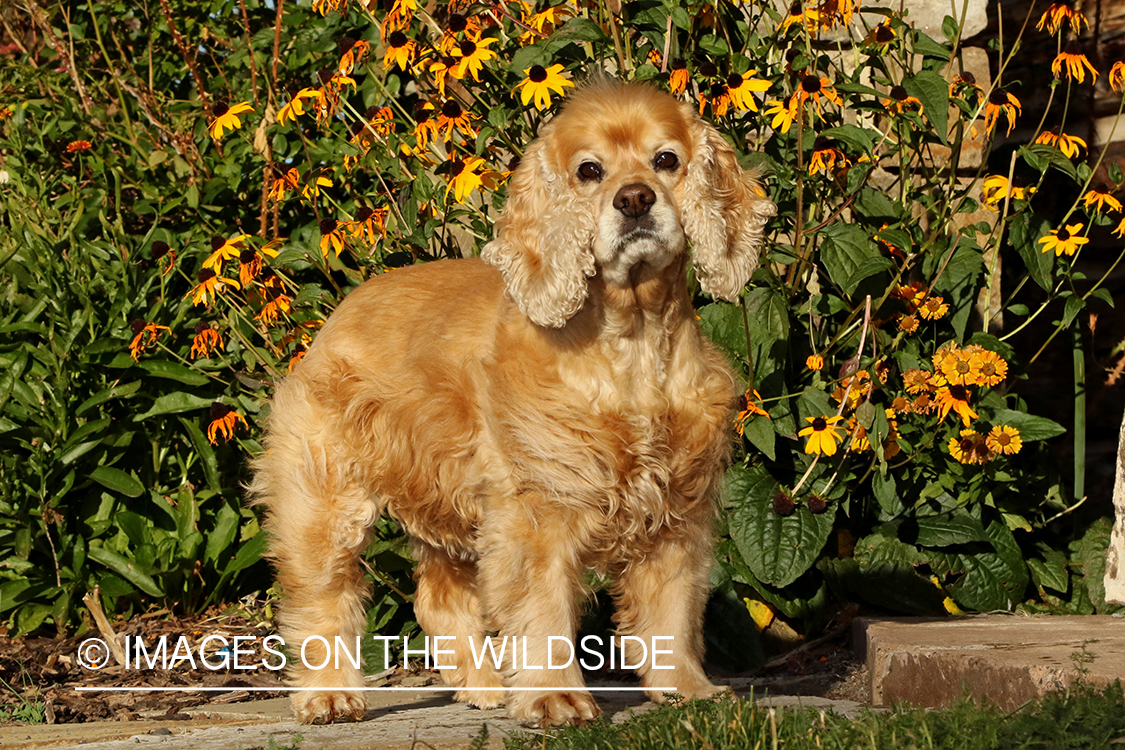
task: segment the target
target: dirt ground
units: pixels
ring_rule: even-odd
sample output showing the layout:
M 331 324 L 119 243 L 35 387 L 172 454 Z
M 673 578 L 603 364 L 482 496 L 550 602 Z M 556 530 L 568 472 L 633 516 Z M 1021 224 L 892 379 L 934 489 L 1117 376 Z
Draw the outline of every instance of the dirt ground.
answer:
M 271 689 L 284 687 L 279 674 L 263 669 L 252 671 L 193 669 L 178 663 L 174 669 L 126 669 L 115 663 L 95 671 L 80 666 L 78 650 L 85 639 L 99 634 L 95 632 L 61 639 L 0 637 L 0 721 L 21 721 L 29 707 L 42 706 L 42 721 L 51 724 L 74 723 L 113 719 L 132 720 L 156 712 L 166 719 L 188 718 L 183 709 L 209 704 L 224 704 L 284 695 Z M 774 657 L 765 667 L 745 674 L 722 676 L 752 678 L 756 691 L 866 702 L 868 691 L 864 670 L 847 647 L 842 634 Z M 184 635 L 195 652 L 204 636 L 255 636 L 255 644 L 270 633 L 242 614 L 226 612 L 202 617 L 177 617 L 160 610 L 112 625 L 119 635 L 135 636 L 142 633 L 146 642 L 153 643 L 165 634 L 172 643 Z M 372 685 L 419 686 L 441 682 L 436 672 L 392 669 L 373 678 Z M 226 691 L 140 692 L 78 692 L 77 687 L 201 687 L 230 689 Z M 631 675 L 618 672 L 597 676 L 629 680 Z M 247 660 L 256 663 L 267 654 L 256 654 Z M 219 661 L 218 648 L 208 652 Z

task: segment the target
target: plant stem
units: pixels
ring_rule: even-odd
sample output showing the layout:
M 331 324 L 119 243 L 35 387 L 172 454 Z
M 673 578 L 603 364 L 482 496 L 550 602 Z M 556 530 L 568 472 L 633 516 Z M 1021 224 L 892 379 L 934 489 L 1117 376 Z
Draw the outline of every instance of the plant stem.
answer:
M 1080 500 L 1085 497 L 1086 426 L 1086 395 L 1084 349 L 1081 326 L 1075 325 L 1073 331 L 1074 410 L 1074 474 L 1073 497 Z

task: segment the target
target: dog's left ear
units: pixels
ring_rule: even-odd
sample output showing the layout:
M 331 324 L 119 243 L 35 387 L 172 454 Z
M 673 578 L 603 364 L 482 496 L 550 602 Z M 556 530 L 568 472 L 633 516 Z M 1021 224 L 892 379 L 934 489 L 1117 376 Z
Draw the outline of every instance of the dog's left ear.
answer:
M 697 117 L 692 112 L 692 156 L 688 166 L 681 201 L 685 231 L 692 243 L 698 279 L 703 290 L 712 295 L 735 302 L 757 266 L 764 226 L 777 209 L 752 174 L 741 169 L 735 152 L 714 128 Z

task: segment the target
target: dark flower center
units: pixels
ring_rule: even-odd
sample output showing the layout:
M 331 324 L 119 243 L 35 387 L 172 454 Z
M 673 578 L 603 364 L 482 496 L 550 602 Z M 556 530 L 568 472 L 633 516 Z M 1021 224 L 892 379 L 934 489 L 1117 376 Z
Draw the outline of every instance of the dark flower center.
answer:
M 717 67 L 713 62 L 705 61 L 699 65 L 699 73 L 705 77 L 714 77 L 717 73 Z
M 463 31 L 467 28 L 467 19 L 461 14 L 454 13 L 449 16 L 449 29 L 455 33 L 459 33 Z
M 194 330 L 197 335 L 202 333 L 210 328 L 209 324 L 203 321 L 200 321 L 195 324 Z
M 960 78 L 963 83 L 972 84 L 976 85 L 976 79 L 974 74 L 969 71 L 965 71 L 960 74 Z
M 322 235 L 327 235 L 336 230 L 338 223 L 336 219 L 329 217 L 325 217 L 319 223 L 319 230 Z
M 969 395 L 966 387 L 961 385 L 954 385 L 949 388 L 950 395 L 956 400 L 967 402 Z
M 727 79 L 727 85 L 729 89 L 737 89 L 745 82 L 742 76 L 735 74 L 731 74 Z
M 904 87 L 900 85 L 896 85 L 890 89 L 890 96 L 897 101 L 902 102 L 908 98 L 908 93 Z
M 774 510 L 778 515 L 785 516 L 791 515 L 795 509 L 795 504 L 790 496 L 783 493 L 779 493 L 774 497 L 772 505 Z
M 507 171 L 512 172 L 516 171 L 520 164 L 520 157 L 514 155 L 507 164 Z
M 457 119 L 461 117 L 463 113 L 463 108 L 455 101 L 451 100 L 444 103 L 441 109 L 442 115 L 450 119 Z
M 530 80 L 535 83 L 541 83 L 547 79 L 547 73 L 546 69 L 539 65 L 534 65 L 529 71 L 528 75 Z
M 812 424 L 814 431 L 817 432 L 823 431 L 827 429 L 827 421 L 822 417 L 818 417 L 814 419 Z
M 727 94 L 727 88 L 725 84 L 721 83 L 714 83 L 710 88 L 709 95 L 711 99 L 718 99 Z
M 682 58 L 674 58 L 672 61 L 670 66 L 672 71 L 686 70 L 686 61 Z
M 142 319 L 135 319 L 130 322 L 130 327 L 132 332 L 134 336 L 138 335 L 146 327 L 146 322 Z
M 220 117 L 227 113 L 229 107 L 226 103 L 222 102 L 218 102 L 214 105 L 213 112 L 215 117 Z
M 336 73 L 336 69 L 327 68 L 318 72 L 318 78 L 321 84 L 327 84 L 333 77 Z
M 876 27 L 874 37 L 876 42 L 881 44 L 890 42 L 895 36 L 894 31 L 888 26 L 880 24 L 880 25 Z
M 464 170 L 465 166 L 463 161 L 458 160 L 451 163 L 450 174 L 452 177 L 456 177 Z
M 414 104 L 414 115 L 416 122 L 421 123 L 425 122 L 430 119 L 432 109 L 426 107 L 426 102 L 423 101 L 419 101 Z
M 225 238 L 216 235 L 211 238 L 211 246 L 213 251 L 216 251 L 226 243 Z
M 963 438 L 960 442 L 960 447 L 962 452 L 966 454 L 971 453 L 973 449 L 973 440 L 970 438 Z
M 1006 106 L 1010 103 L 1008 94 L 1005 92 L 998 89 L 992 92 L 989 97 L 989 103 L 996 106 Z
M 339 50 L 341 55 L 343 55 L 350 51 L 357 41 L 350 37 L 343 37 L 339 43 Z
M 388 38 L 388 44 L 393 48 L 398 48 L 404 46 L 409 40 L 401 30 L 397 30 L 392 32 Z
M 808 94 L 815 94 L 821 92 L 822 86 L 820 78 L 814 75 L 803 77 L 801 84 L 801 88 Z
M 219 402 L 213 402 L 210 409 L 210 418 L 212 422 L 224 419 L 232 410 L 232 408 Z
M 808 499 L 806 504 L 809 511 L 815 514 L 822 514 L 826 509 L 827 505 L 824 499 L 815 495 Z
M 240 263 L 245 265 L 252 263 L 257 256 L 256 251 L 250 248 L 242 250 L 239 257 Z
M 1008 446 L 1012 441 L 1011 436 L 1005 432 L 1001 432 L 995 436 L 995 440 L 999 445 L 1004 446 Z
M 356 216 L 356 220 L 360 222 L 365 222 L 370 219 L 374 212 L 374 210 L 367 206 L 361 206 L 357 211 Z
M 985 362 L 981 367 L 981 372 L 983 375 L 990 376 L 997 374 L 997 369 L 995 365 L 991 362 Z
M 802 14 L 802 5 L 800 1 L 801 0 L 797 0 L 790 4 L 789 11 L 789 15 L 793 16 Z
M 465 40 L 460 43 L 459 48 L 463 56 L 468 57 L 473 55 L 477 49 L 476 44 L 470 40 Z
M 1064 228 L 1059 228 L 1056 235 L 1058 240 L 1064 242 L 1068 241 L 1071 237 L 1070 233 Z
M 198 280 L 201 284 L 206 282 L 214 278 L 216 274 L 213 269 L 205 268 L 200 271 L 197 276 Z
M 170 249 L 169 245 L 163 241 L 153 241 L 151 248 L 151 256 L 153 260 L 157 260 L 167 253 Z
M 1071 40 L 1064 49 L 1063 54 L 1069 57 L 1078 57 L 1082 55 L 1081 47 L 1077 40 Z

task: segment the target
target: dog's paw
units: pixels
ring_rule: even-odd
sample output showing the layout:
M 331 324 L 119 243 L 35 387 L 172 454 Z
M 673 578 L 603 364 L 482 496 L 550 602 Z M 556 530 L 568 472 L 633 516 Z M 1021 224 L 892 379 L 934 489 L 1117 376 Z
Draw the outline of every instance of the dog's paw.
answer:
M 298 720 L 306 724 L 320 724 L 331 723 L 337 720 L 362 720 L 366 713 L 366 702 L 361 692 L 325 691 L 303 691 L 295 693 L 292 699 L 293 708 Z
M 481 709 L 494 709 L 504 704 L 504 692 L 497 690 L 477 690 L 470 688 L 454 692 L 454 700 L 465 703 Z
M 587 691 L 573 690 L 575 691 L 540 693 L 517 693 L 509 702 L 509 715 L 524 724 L 538 726 L 542 728 L 570 724 L 582 726 L 598 717 L 602 713 L 592 695 Z

